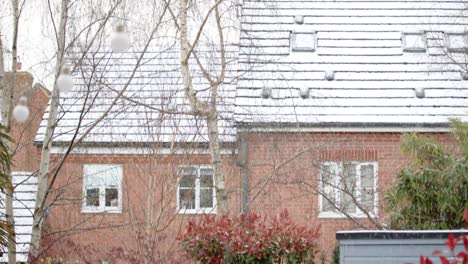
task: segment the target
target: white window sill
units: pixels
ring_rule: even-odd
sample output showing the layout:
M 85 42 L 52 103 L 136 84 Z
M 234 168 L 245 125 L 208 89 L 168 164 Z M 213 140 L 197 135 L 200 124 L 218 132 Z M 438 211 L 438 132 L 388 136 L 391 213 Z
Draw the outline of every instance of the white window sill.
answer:
M 217 214 L 217 213 L 215 208 L 206 208 L 204 209 L 178 209 L 176 213 L 182 215 L 191 215 L 208 214 L 213 214 L 213 215 Z
M 320 214 L 319 212 L 318 218 L 333 218 L 344 219 L 348 218 L 348 216 L 344 214 L 340 213 L 333 213 L 325 212 L 321 212 Z M 368 218 L 368 216 L 364 214 L 360 213 L 361 214 L 350 214 L 348 215 L 354 218 Z M 378 217 L 374 214 L 370 214 L 370 215 L 372 218 L 376 218 Z
M 87 207 L 89 208 L 83 208 L 81 209 L 81 213 L 89 214 L 90 213 L 103 213 L 118 214 L 122 213 L 122 210 L 119 208 L 91 208 Z

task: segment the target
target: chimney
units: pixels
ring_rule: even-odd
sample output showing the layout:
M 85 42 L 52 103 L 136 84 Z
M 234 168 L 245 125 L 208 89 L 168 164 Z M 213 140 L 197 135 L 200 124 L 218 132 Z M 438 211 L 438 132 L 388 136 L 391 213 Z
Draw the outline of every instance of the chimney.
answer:
M 20 97 L 25 95 L 28 99 L 27 105 L 29 109 L 30 115 L 26 123 L 22 124 L 15 122 L 12 123 L 11 135 L 17 145 L 13 148 L 17 150 L 14 157 L 14 166 L 12 169 L 15 171 L 35 171 L 39 167 L 40 159 L 40 153 L 41 149 L 34 145 L 34 141 L 44 113 L 48 103 L 48 91 L 39 84 L 32 86 L 33 78 L 32 74 L 28 72 L 22 71 L 16 73 L 16 81 L 14 105 L 16 106 Z M 11 72 L 7 75 L 10 81 L 13 76 Z

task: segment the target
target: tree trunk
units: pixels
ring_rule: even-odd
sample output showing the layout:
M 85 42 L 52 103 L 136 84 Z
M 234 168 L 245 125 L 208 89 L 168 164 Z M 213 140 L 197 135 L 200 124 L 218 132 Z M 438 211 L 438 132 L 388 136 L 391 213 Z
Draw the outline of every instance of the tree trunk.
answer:
M 9 101 L 7 97 L 8 93 L 6 86 L 4 83 L 5 77 L 4 59 L 3 54 L 3 44 L 1 36 L 2 36 L 1 27 L 0 29 L 0 93 L 1 91 L 0 98 L 1 116 L 0 116 L 2 124 L 6 125 L 7 116 L 9 107 Z
M 206 119 L 208 132 L 211 160 L 213 168 L 215 180 L 215 184 L 217 203 L 217 207 L 220 213 L 228 212 L 227 194 L 225 188 L 225 182 L 224 175 L 222 171 L 221 148 L 219 140 L 218 115 L 216 106 L 217 98 L 217 89 L 219 85 L 219 82 L 215 84 L 210 80 L 212 92 L 212 99 L 209 105 L 205 102 L 199 100 L 193 87 L 192 78 L 190 73 L 189 58 L 193 47 L 191 48 L 188 38 L 188 27 L 187 23 L 188 13 L 188 0 L 179 0 L 179 27 L 180 33 L 181 65 L 181 70 L 185 94 L 189 101 L 192 112 L 195 115 L 201 116 Z M 219 4 L 219 1 L 214 4 Z M 192 45 L 197 45 L 197 42 Z M 224 43 L 219 44 L 224 45 Z
M 15 264 L 16 262 L 16 235 L 14 231 L 15 226 L 13 210 L 13 188 L 9 189 L 10 188 L 6 188 L 5 191 L 5 204 L 6 220 L 8 224 L 8 225 L 13 231 L 11 234 L 10 239 L 7 245 L 8 251 L 8 263 L 11 264 Z M 12 179 L 11 170 L 7 172 L 9 176 L 9 181 L 12 182 Z
M 12 0 L 13 18 L 13 23 L 12 56 L 12 75 L 10 83 L 6 85 L 2 85 L 4 89 L 2 92 L 2 120 L 7 128 L 7 133 L 11 133 L 11 122 L 14 99 L 14 90 L 16 86 L 16 74 L 17 52 L 18 25 L 19 21 L 19 13 L 18 0 Z M 10 239 L 7 245 L 8 251 L 8 263 L 12 264 L 16 263 L 16 236 L 14 230 L 15 226 L 13 208 L 13 188 L 5 188 L 5 207 L 6 221 L 8 225 L 12 230 Z M 3 49 L 3 45 L 1 45 L 0 50 L 2 51 L 1 67 L 0 71 L 2 71 L 2 83 L 4 83 L 4 72 Z M 9 176 L 8 181 L 12 184 L 11 168 L 6 172 Z M 11 141 L 7 144 L 11 146 Z
M 50 159 L 50 151 L 52 144 L 52 139 L 56 124 L 59 101 L 59 92 L 56 82 L 54 82 L 47 126 L 43 142 L 38 179 L 38 187 L 33 218 L 33 226 L 32 231 L 31 244 L 29 252 L 30 258 L 35 259 L 40 255 L 40 245 L 41 233 L 43 225 L 44 208 L 45 204 L 45 197 L 48 186 L 48 182 Z M 65 48 L 65 39 L 68 14 L 68 9 L 70 0 L 63 0 L 61 3 L 61 15 L 58 36 L 57 58 L 55 70 L 56 72 L 55 79 L 57 79 L 63 65 L 63 60 Z
M 145 222 L 146 226 L 145 235 L 145 243 L 144 248 L 145 246 L 144 257 L 144 264 L 149 264 L 154 262 L 153 257 L 153 250 L 152 243 L 153 237 L 152 238 L 153 225 L 153 217 L 154 199 L 156 180 L 155 182 L 155 177 L 153 174 L 149 174 L 149 183 L 147 191 L 147 200 L 146 217 Z
M 221 148 L 219 140 L 219 129 L 218 124 L 217 111 L 215 110 L 207 116 L 207 122 L 208 132 L 210 151 L 211 157 L 211 161 L 213 168 L 215 179 L 215 187 L 216 191 L 217 207 L 220 213 L 228 212 L 227 195 L 225 185 L 225 180 L 223 170 L 223 166 L 221 158 Z

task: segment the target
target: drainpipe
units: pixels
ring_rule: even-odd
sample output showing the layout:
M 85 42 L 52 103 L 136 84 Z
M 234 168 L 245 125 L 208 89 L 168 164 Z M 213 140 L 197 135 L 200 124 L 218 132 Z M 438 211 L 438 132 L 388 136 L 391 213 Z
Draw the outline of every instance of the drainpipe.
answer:
M 239 132 L 239 156 L 238 165 L 240 168 L 241 180 L 242 198 L 241 200 L 242 204 L 241 209 L 243 214 L 248 214 L 249 210 L 249 181 L 248 164 L 247 160 L 248 156 L 248 132 Z

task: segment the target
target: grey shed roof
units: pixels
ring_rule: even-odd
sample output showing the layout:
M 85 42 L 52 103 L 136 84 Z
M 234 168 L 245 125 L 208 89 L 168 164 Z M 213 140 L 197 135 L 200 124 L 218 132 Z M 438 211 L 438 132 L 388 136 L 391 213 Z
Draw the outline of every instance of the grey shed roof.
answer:
M 468 81 L 461 78 L 466 71 L 467 54 L 447 51 L 446 33 L 464 33 L 468 28 L 468 8 L 465 0 L 375 1 L 337 0 L 332 1 L 276 0 L 250 1 L 246 0 L 243 5 L 239 63 L 240 75 L 236 92 L 235 120 L 245 124 L 306 124 L 310 125 L 333 124 L 364 125 L 368 124 L 404 126 L 409 125 L 445 125 L 450 117 L 457 117 L 468 122 Z M 406 39 L 404 33 L 422 33 L 422 49 L 404 50 L 404 42 L 411 44 L 413 34 Z M 423 88 L 424 97 L 418 98 L 415 91 Z M 272 95 L 266 99 L 261 96 L 270 89 Z M 325 71 L 333 75 L 331 80 L 326 80 Z M 301 90 L 309 95 L 304 100 L 300 95 Z M 295 46 L 309 50 L 295 51 Z
M 180 67 L 180 61 L 178 47 L 172 47 L 165 50 L 152 50 L 144 54 L 141 65 L 135 72 L 134 77 L 130 79 L 140 53 L 137 48 L 124 53 L 111 53 L 107 50 L 101 50 L 88 54 L 81 64 L 74 69 L 75 86 L 73 92 L 60 95 L 60 105 L 59 118 L 54 137 L 54 143 L 69 142 L 73 137 L 78 126 L 78 137 L 85 131 L 109 109 L 119 92 L 125 88 L 127 81 L 131 79 L 126 90 L 121 98 L 117 100 L 109 113 L 90 133 L 82 142 L 95 144 L 163 142 L 188 142 L 207 143 L 206 125 L 203 120 L 190 115 L 180 114 L 189 110 L 188 102 L 184 97 Z M 231 142 L 235 140 L 235 131 L 232 122 L 237 64 L 236 58 L 238 51 L 237 47 L 229 46 L 227 50 L 228 66 L 225 80 L 220 89 L 220 98 L 218 109 L 220 113 L 220 138 L 222 142 Z M 208 96 L 209 84 L 202 76 L 195 63 L 191 61 L 194 79 L 193 83 L 198 96 Z M 216 62 L 219 52 L 208 50 L 199 51 L 199 58 Z M 42 142 L 46 128 L 49 110 L 47 109 L 37 135 L 36 142 Z M 78 52 L 68 54 L 71 62 L 76 61 L 82 53 Z M 207 68 L 213 73 L 219 69 L 216 63 L 210 63 Z

